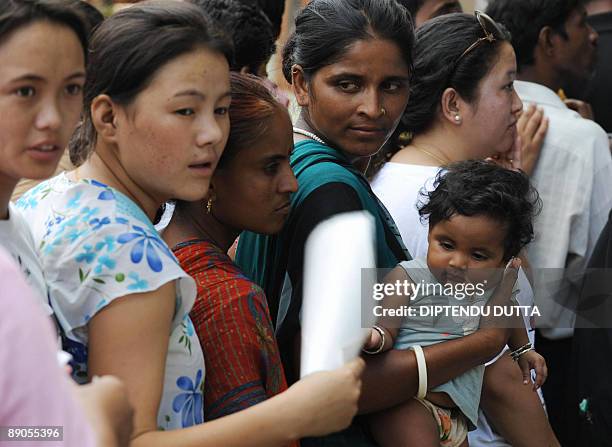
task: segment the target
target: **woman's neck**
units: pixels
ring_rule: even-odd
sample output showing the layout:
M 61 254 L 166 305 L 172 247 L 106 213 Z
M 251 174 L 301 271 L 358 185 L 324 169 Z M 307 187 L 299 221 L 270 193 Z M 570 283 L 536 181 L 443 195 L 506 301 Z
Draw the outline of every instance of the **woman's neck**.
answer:
M 87 161 L 69 174 L 69 178 L 73 180 L 92 179 L 105 184 L 119 191 L 128 197 L 138 205 L 146 214 L 153 221 L 160 206 L 164 203 L 167 198 L 155 198 L 151 194 L 144 190 L 135 182 L 131 178 L 119 161 L 108 148 L 96 146 L 95 152 L 91 155 Z
M 393 162 L 412 164 L 419 164 L 431 166 L 440 166 L 461 160 L 466 159 L 467 156 L 463 146 L 463 139 L 453 131 L 438 125 L 429 130 L 416 135 L 412 140 L 409 145 L 400 150 L 392 159 Z
M 207 213 L 206 206 L 206 201 L 179 204 L 180 209 L 175 209 L 175 214 L 167 228 L 163 232 L 163 238 L 171 248 L 182 242 L 194 239 L 208 239 L 224 252 L 227 252 L 238 236 L 241 230 L 233 229 L 216 219 L 213 214 Z
M 364 173 L 368 166 L 371 157 L 359 157 L 348 154 L 344 151 L 335 147 L 332 143 L 328 143 L 327 138 L 319 132 L 315 130 L 315 126 L 311 125 L 310 122 L 303 109 L 294 125 L 295 128 L 301 129 L 314 134 L 323 140 L 327 145 L 343 154 L 355 168 Z M 311 139 L 307 136 L 294 132 L 294 143 Z

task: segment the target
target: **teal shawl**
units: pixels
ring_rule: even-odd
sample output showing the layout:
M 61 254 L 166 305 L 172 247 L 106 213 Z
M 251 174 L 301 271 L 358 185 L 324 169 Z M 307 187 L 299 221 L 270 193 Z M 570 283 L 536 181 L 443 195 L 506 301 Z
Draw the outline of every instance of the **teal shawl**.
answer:
M 376 237 L 376 264 L 378 268 L 394 268 L 402 259 L 398 259 L 387 245 L 385 237 L 385 225 L 389 228 L 396 237 L 408 260 L 410 257 L 402 242 L 397 229 L 390 215 L 371 189 L 367 180 L 349 161 L 341 152 L 309 139 L 297 142 L 290 159 L 291 166 L 298 180 L 298 191 L 291 196 L 292 208 L 288 221 L 290 221 L 293 213 L 314 190 L 328 183 L 337 182 L 345 183 L 357 193 L 364 210 L 368 211 L 375 219 Z M 237 250 L 236 261 L 248 277 L 263 287 L 267 293 L 274 295 L 280 291 L 270 289 L 272 278 L 279 278 L 278 269 L 285 270 L 286 266 L 280 265 L 279 259 L 282 247 L 291 239 L 291 235 L 286 234 L 287 223 L 279 235 L 268 236 L 247 232 L 241 234 Z

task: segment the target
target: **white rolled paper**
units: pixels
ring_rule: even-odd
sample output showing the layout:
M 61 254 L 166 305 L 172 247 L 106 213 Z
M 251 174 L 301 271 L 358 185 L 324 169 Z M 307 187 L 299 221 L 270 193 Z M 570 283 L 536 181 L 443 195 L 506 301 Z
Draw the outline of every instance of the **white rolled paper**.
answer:
M 358 355 L 375 319 L 372 309 L 375 301 L 368 298 L 363 304 L 361 290 L 363 283 L 370 291 L 376 279 L 375 268 L 375 225 L 373 217 L 367 212 L 360 211 L 340 214 L 320 223 L 310 234 L 305 247 L 303 299 L 301 321 L 302 327 L 301 340 L 301 377 L 314 372 L 338 368 Z M 362 280 L 362 268 L 364 273 L 367 277 Z M 364 313 L 362 320 L 362 308 Z

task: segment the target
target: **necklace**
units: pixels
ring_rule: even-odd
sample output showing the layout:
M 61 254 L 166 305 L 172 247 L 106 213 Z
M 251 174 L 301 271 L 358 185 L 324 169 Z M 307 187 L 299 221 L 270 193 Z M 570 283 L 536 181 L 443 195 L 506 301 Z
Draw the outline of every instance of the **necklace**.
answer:
M 294 127 L 293 128 L 293 132 L 310 138 L 317 142 L 322 143 L 320 144 L 326 145 L 326 143 L 320 138 L 315 134 L 313 133 L 300 128 Z
M 449 160 L 436 155 L 433 153 L 421 147 L 414 144 L 411 145 L 418 151 L 424 154 L 425 154 L 439 162 L 443 165 L 448 165 L 451 161 Z

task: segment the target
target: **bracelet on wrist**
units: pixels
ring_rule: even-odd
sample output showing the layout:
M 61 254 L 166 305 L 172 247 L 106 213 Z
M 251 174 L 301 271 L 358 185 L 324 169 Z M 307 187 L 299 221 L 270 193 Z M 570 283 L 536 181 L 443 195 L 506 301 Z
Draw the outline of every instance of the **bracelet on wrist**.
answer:
M 363 352 L 369 355 L 374 355 L 378 354 L 383 351 L 385 345 L 386 339 L 385 330 L 377 325 L 373 325 L 372 329 L 378 332 L 381 338 L 381 341 L 379 346 L 375 349 L 370 350 L 366 348 L 362 348 Z

